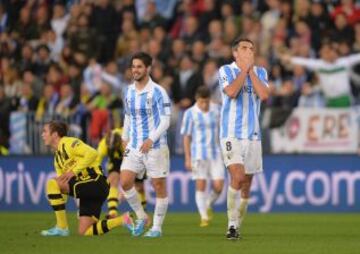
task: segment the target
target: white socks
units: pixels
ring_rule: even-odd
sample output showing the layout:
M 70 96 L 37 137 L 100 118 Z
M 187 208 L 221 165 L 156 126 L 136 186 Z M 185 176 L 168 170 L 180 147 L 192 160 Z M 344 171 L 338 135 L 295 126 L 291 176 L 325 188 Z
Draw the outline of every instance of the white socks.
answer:
M 206 206 L 207 208 L 211 208 L 220 195 L 220 193 L 218 193 L 213 190 L 211 190 L 210 194 L 206 202 Z
M 167 213 L 168 203 L 168 197 L 164 198 L 156 198 L 156 201 L 154 213 L 152 230 L 155 231 L 160 231 L 161 233 L 161 229 L 166 213 Z
M 128 202 L 130 206 L 136 214 L 137 218 L 140 219 L 145 219 L 147 216 L 144 210 L 138 197 L 138 194 L 135 188 L 136 187 L 133 187 L 127 191 L 124 191 L 124 195 Z
M 248 199 L 242 198 L 241 199 L 239 209 L 239 227 L 241 227 L 241 225 L 247 212 L 248 204 Z
M 238 201 L 236 201 L 240 199 L 240 190 L 235 190 L 230 186 L 228 187 L 227 198 L 227 205 L 228 223 L 228 227 L 232 226 L 236 228 L 238 227 L 239 212 L 238 205 Z
M 198 208 L 199 214 L 200 212 L 201 219 L 208 220 L 207 210 L 206 199 L 206 192 L 196 190 L 195 197 L 196 204 Z

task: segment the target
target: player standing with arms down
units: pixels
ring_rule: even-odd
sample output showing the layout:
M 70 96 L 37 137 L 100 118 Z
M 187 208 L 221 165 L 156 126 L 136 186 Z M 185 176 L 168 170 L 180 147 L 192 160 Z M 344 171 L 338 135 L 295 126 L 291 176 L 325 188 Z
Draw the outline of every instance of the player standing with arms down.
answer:
M 67 132 L 67 126 L 64 122 L 51 121 L 44 125 L 42 135 L 45 145 L 50 146 L 55 153 L 54 164 L 57 173 L 57 177 L 48 180 L 46 189 L 48 200 L 54 211 L 56 216 L 56 226 L 50 229 L 41 231 L 42 236 L 68 236 L 69 233 L 65 207 L 66 200 L 68 195 L 79 199 L 79 219 L 78 234 L 87 236 L 103 234 L 114 228 L 124 224 L 128 227 L 132 227 L 132 222 L 128 213 L 108 220 L 99 220 L 102 206 L 109 192 L 109 186 L 100 166 L 96 161 L 98 155 L 96 150 L 82 142 L 80 139 L 66 136 Z
M 149 231 L 145 233 L 144 237 L 160 237 L 162 234 L 162 226 L 167 210 L 168 204 L 168 200 L 166 188 L 166 178 L 169 173 L 169 151 L 167 143 L 167 130 L 170 124 L 170 119 L 171 107 L 170 100 L 165 90 L 153 81 L 150 77 L 152 58 L 147 54 L 143 52 L 134 54 L 131 60 L 131 67 L 134 83 L 129 86 L 125 99 L 125 113 L 124 128 L 122 138 L 126 144 L 120 177 L 121 184 L 124 191 L 124 195 L 130 206 L 136 214 L 137 218 L 135 226 L 132 232 L 134 236 L 138 236 L 142 234 L 148 218 L 139 200 L 134 186 L 135 178 L 139 178 L 146 172 L 147 176 L 151 179 L 156 195 L 156 201 L 152 227 Z
M 269 95 L 267 72 L 264 68 L 254 65 L 254 55 L 255 51 L 254 44 L 250 39 L 239 38 L 234 41 L 232 46 L 234 61 L 230 64 L 222 66 L 219 70 L 219 81 L 222 87 L 223 100 L 220 125 L 220 133 L 221 147 L 224 161 L 230 175 L 230 182 L 227 195 L 228 224 L 227 239 L 236 239 L 240 238 L 239 229 L 246 213 L 247 209 L 252 179 L 254 174 L 263 172 L 261 138 L 259 119 L 261 101 L 267 99 Z
M 205 227 L 209 225 L 211 207 L 220 195 L 223 188 L 224 180 L 224 166 L 220 151 L 219 136 L 219 128 L 220 106 L 210 102 L 211 92 L 206 86 L 200 86 L 196 92 L 196 103 L 190 108 L 185 111 L 181 129 L 181 133 L 184 137 L 185 165 L 187 169 L 192 171 L 193 178 L 196 182 L 196 189 L 195 198 L 199 213 L 201 218 L 200 227 Z M 206 194 L 206 182 L 209 177 L 212 179 L 213 189 L 208 197 Z

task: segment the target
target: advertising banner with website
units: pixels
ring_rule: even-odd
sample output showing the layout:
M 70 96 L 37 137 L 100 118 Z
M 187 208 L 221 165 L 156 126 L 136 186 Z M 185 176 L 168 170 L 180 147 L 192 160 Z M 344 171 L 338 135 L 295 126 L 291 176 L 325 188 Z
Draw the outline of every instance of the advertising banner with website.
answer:
M 358 113 L 356 109 L 318 109 L 296 108 L 282 127 L 271 130 L 270 138 L 271 142 L 271 151 L 274 153 L 357 153 L 359 140 L 358 135 L 359 130 L 358 117 Z
M 264 157 L 264 173 L 256 176 L 253 182 L 249 210 L 255 212 L 360 212 L 360 156 L 350 155 L 274 155 Z M 45 186 L 47 179 L 53 177 L 52 157 L 42 156 L 44 157 L 0 157 L 0 211 L 51 211 L 45 195 Z M 168 189 L 170 204 L 169 211 L 196 211 L 194 192 L 194 183 L 191 178 L 191 174 L 184 169 L 184 161 L 182 157 L 171 157 L 171 173 L 168 179 Z M 216 211 L 226 211 L 226 187 L 215 206 Z M 149 208 L 151 212 L 155 201 L 155 196 L 148 180 L 146 186 Z M 75 202 L 70 198 L 66 207 L 71 210 L 75 210 Z M 127 210 L 125 201 L 120 210 Z

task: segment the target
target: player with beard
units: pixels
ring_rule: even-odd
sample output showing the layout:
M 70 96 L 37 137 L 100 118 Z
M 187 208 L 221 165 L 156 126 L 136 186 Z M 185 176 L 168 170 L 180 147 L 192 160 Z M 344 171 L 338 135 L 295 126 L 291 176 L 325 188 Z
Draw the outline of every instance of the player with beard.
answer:
M 166 178 L 169 173 L 169 152 L 167 142 L 167 130 L 170 124 L 170 118 L 171 106 L 169 97 L 164 89 L 153 81 L 150 76 L 152 58 L 147 54 L 142 51 L 132 56 L 131 63 L 131 67 L 134 83 L 128 87 L 125 99 L 125 112 L 124 127 L 122 135 L 122 139 L 126 146 L 123 161 L 121 167 L 120 181 L 126 198 L 130 206 L 136 214 L 137 218 L 135 226 L 132 232 L 134 236 L 139 236 L 144 232 L 148 217 L 141 204 L 134 186 L 135 178 L 140 178 L 146 172 L 147 176 L 151 179 L 156 195 L 156 201 L 152 228 L 143 236 L 148 237 L 160 237 L 162 234 L 162 226 L 167 210 L 168 204 L 168 200 L 166 188 Z

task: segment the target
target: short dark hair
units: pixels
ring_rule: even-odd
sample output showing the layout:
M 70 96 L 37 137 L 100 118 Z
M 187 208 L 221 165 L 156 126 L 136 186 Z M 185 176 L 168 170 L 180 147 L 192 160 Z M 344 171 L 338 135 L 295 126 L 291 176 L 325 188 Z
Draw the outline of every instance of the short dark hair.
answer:
M 202 98 L 206 99 L 211 97 L 211 93 L 209 88 L 203 85 L 203 86 L 198 87 L 196 91 L 196 95 L 195 93 L 196 98 Z
M 254 42 L 251 40 L 247 38 L 241 37 L 239 37 L 235 39 L 232 44 L 232 49 L 236 49 L 238 46 L 240 42 L 248 42 L 252 44 L 254 47 Z
M 56 132 L 60 138 L 61 137 L 66 136 L 68 131 L 68 125 L 65 123 L 60 121 L 52 120 L 48 122 L 45 124 L 49 126 L 50 133 L 52 133 Z
M 137 59 L 142 61 L 146 67 L 147 67 L 151 66 L 152 62 L 152 57 L 148 54 L 144 52 L 139 52 L 137 53 L 136 53 L 132 56 L 131 61 L 131 66 L 132 64 L 134 59 Z

